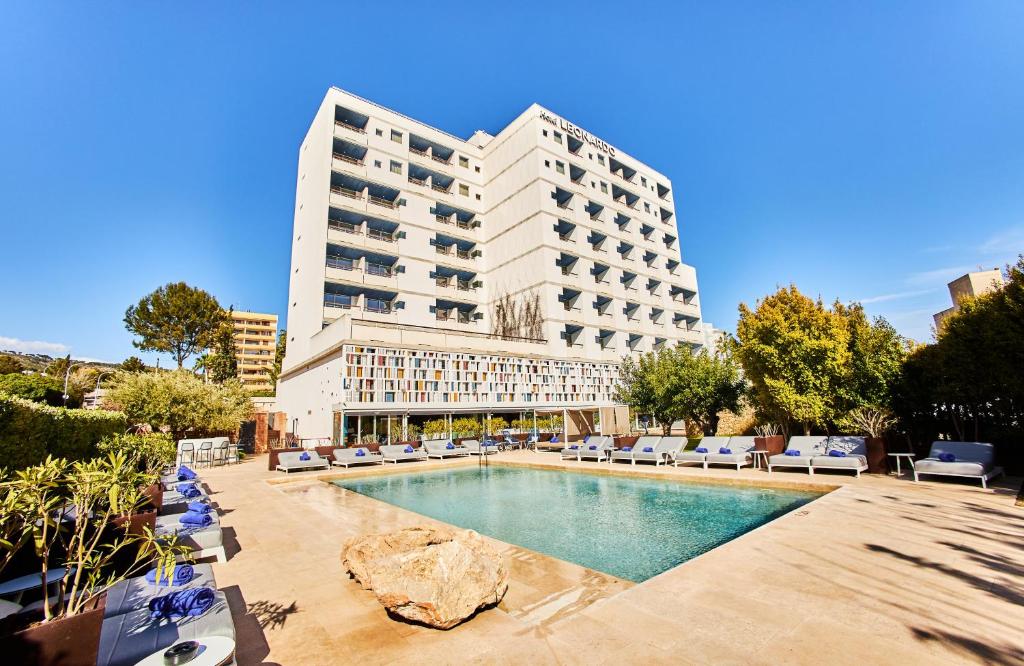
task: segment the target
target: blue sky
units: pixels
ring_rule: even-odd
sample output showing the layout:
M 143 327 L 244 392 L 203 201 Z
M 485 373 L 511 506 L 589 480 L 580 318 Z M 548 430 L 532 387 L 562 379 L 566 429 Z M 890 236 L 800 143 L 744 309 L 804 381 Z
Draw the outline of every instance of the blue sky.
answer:
M 684 261 L 697 266 L 704 319 L 732 330 L 738 307 L 789 283 L 828 300 L 859 300 L 913 338 L 928 339 L 932 313 L 948 306 L 945 282 L 977 266 L 1002 266 L 1024 249 L 1024 2 L 979 0 L 935 2 L 520 2 L 489 7 L 488 3 L 52 3 L 8 1 L 0 6 L 0 226 L 5 251 L 0 266 L 0 348 L 12 346 L 117 361 L 135 352 L 122 322 L 125 307 L 162 283 L 181 279 L 211 291 L 224 305 L 285 313 L 297 146 L 325 90 L 334 84 L 463 137 L 479 128 L 495 132 L 535 100 L 672 177 Z

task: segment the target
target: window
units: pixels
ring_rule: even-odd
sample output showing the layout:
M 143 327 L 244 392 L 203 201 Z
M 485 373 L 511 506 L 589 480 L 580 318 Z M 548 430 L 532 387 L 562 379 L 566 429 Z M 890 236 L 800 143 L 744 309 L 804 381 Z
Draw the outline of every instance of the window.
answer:
M 481 200 L 481 196 L 480 194 L 476 194 L 475 196 L 476 200 L 480 201 Z
M 646 178 L 642 176 L 641 177 L 641 185 L 646 188 L 647 184 Z
M 605 163 L 604 156 L 600 154 L 598 156 L 598 160 L 599 164 L 604 165 Z
M 480 168 L 479 166 L 475 166 L 474 169 L 476 173 L 480 173 Z
M 382 165 L 381 161 L 377 160 L 375 160 L 374 163 L 374 167 L 376 168 L 380 168 L 383 166 Z
M 458 161 L 460 167 L 463 167 L 468 168 L 469 166 L 469 159 L 463 156 L 459 156 Z
M 544 160 L 544 164 L 546 168 L 550 168 L 550 161 L 548 160 Z
M 398 143 L 403 143 L 403 133 L 396 130 L 391 130 L 391 141 Z
M 650 206 L 649 203 L 645 202 L 644 203 L 644 208 L 645 212 L 651 212 Z
M 402 174 L 402 165 L 400 162 L 392 160 L 390 163 L 390 172 L 397 174 Z
M 547 137 L 548 135 L 548 131 L 545 129 L 543 129 L 542 132 L 542 136 Z
M 602 193 L 608 193 L 608 185 L 606 182 L 602 181 L 600 184 L 600 188 Z
M 562 144 L 562 134 L 557 131 L 553 133 L 555 142 L 559 144 Z
M 468 196 L 469 194 L 469 185 L 459 183 L 459 194 L 463 196 Z
M 559 161 L 556 161 L 556 171 L 561 174 L 565 174 L 565 164 Z
M 376 128 L 375 132 L 376 136 L 382 137 L 383 135 L 383 129 L 381 128 Z

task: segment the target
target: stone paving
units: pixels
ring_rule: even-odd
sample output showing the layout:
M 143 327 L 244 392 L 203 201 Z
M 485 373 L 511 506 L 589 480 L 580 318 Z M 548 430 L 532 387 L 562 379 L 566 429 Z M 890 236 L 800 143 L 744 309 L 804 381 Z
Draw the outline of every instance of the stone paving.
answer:
M 566 467 L 604 473 L 640 474 L 668 479 L 816 488 L 832 492 L 793 512 L 639 585 L 502 542 L 491 541 L 506 556 L 511 572 L 509 593 L 497 609 L 488 610 L 450 631 L 440 631 L 391 620 L 372 596 L 346 577 L 340 565 L 340 546 L 352 536 L 436 521 L 324 483 L 339 476 L 391 473 L 477 463 L 473 461 L 424 462 L 287 475 L 266 471 L 266 457 L 200 472 L 222 514 L 228 562 L 214 565 L 218 582 L 227 593 L 236 623 L 238 664 L 430 663 L 565 664 L 673 663 L 678 664 L 893 664 L 1024 663 L 1024 509 L 1013 506 L 1020 480 L 1002 480 L 986 491 L 963 482 L 932 481 L 915 484 L 904 478 L 775 471 L 652 467 L 559 461 L 556 453 L 502 452 L 494 463 Z

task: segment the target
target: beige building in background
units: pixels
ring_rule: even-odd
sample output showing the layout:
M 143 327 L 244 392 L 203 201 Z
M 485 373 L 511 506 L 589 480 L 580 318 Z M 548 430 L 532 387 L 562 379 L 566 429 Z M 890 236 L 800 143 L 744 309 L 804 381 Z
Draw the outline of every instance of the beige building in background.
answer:
M 940 332 L 945 321 L 959 310 L 960 304 L 965 299 L 982 295 L 1000 289 L 1004 284 L 1000 269 L 993 269 L 968 273 L 947 284 L 953 306 L 933 316 L 936 332 Z
M 267 391 L 275 389 L 269 375 L 274 362 L 276 344 L 278 316 L 274 314 L 260 313 L 245 311 L 232 311 L 231 315 L 232 319 L 238 369 L 238 376 L 245 388 L 251 391 Z

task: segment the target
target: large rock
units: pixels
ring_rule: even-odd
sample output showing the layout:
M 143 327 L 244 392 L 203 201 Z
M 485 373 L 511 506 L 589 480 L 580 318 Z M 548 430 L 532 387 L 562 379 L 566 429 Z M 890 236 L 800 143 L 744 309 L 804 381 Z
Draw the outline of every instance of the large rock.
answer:
M 481 608 L 495 605 L 503 598 L 508 586 L 508 573 L 499 554 L 476 532 L 439 527 L 414 527 L 391 533 L 362 536 L 349 541 L 342 550 L 342 564 L 364 589 L 372 590 L 386 610 L 409 620 L 438 628 L 447 629 L 457 625 Z

